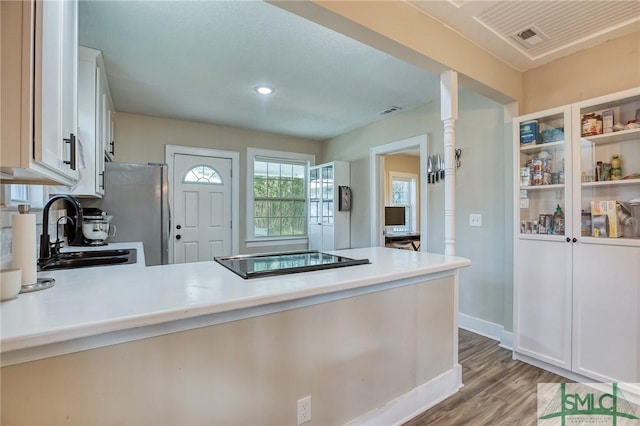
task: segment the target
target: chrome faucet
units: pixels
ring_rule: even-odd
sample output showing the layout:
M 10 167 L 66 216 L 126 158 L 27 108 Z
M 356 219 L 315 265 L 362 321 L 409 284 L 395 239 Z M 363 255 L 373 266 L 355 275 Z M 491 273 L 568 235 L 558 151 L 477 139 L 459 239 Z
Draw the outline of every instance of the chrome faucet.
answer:
M 74 240 L 68 243 L 71 245 L 81 245 L 82 239 L 82 220 L 83 214 L 81 204 L 73 197 L 66 194 L 59 194 L 51 197 L 43 208 L 43 230 L 40 239 L 40 262 L 47 259 L 51 258 L 52 254 L 50 239 L 48 232 L 49 211 L 52 204 L 59 200 L 65 200 L 69 202 L 75 211 L 76 220 L 73 224 L 75 231 Z M 53 245 L 55 248 L 56 253 L 60 243 L 57 236 L 56 237 L 57 241 Z

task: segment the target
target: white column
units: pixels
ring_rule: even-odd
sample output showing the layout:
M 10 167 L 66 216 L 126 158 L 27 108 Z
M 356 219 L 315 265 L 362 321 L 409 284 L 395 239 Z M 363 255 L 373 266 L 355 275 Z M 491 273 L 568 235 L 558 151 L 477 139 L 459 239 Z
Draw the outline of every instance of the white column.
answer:
M 442 73 L 440 77 L 441 85 L 441 118 L 444 128 L 444 151 L 445 173 L 444 185 L 445 223 L 445 255 L 455 255 L 455 126 L 458 116 L 458 75 L 456 71 L 449 70 Z

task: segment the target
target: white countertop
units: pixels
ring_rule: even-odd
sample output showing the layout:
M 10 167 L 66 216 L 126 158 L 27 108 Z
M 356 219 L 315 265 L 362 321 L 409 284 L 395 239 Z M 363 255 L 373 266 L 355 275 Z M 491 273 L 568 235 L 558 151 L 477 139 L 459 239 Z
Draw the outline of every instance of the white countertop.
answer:
M 470 260 L 458 257 L 377 247 L 338 251 L 341 255 L 353 258 L 368 258 L 372 264 L 345 267 L 327 270 L 245 280 L 215 262 L 205 262 L 144 267 L 132 265 L 86 268 L 39 273 L 39 277 L 50 276 L 56 279 L 55 287 L 32 293 L 20 294 L 18 298 L 0 303 L 1 332 L 0 349 L 4 353 L 123 330 L 127 330 L 175 321 L 299 299 L 452 270 L 470 265 Z

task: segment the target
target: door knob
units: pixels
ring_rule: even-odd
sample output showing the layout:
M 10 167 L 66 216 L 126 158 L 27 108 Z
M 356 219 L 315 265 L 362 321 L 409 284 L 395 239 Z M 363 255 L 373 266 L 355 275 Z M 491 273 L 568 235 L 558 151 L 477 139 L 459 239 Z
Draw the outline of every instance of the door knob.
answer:
M 176 228 L 176 229 L 180 230 L 181 229 L 181 225 L 177 225 Z
M 566 240 L 566 242 L 571 242 L 571 241 L 570 237 L 567 237 Z
M 181 235 L 179 234 L 177 234 L 176 237 L 177 240 L 180 240 L 181 239 Z
M 572 241 L 574 243 L 578 242 L 577 241 L 577 238 L 574 237 Z

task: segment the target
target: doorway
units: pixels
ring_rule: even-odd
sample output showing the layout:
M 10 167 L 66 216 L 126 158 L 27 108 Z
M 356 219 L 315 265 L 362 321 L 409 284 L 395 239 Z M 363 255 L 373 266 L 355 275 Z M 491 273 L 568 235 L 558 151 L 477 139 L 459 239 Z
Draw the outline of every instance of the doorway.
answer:
M 210 261 L 216 256 L 226 256 L 238 254 L 239 238 L 239 206 L 238 199 L 239 189 L 238 178 L 233 176 L 238 174 L 239 158 L 238 152 L 167 145 L 166 150 L 166 160 L 169 165 L 170 202 L 173 213 L 172 230 L 173 238 L 170 247 L 170 263 Z
M 370 171 L 371 193 L 370 201 L 371 223 L 371 246 L 385 246 L 385 239 L 383 235 L 384 223 L 385 187 L 384 156 L 391 154 L 395 154 L 412 150 L 419 150 L 420 166 L 419 178 L 420 182 L 426 182 L 426 169 L 427 147 L 428 138 L 425 134 L 370 148 Z M 427 251 L 427 192 L 426 185 L 419 185 L 420 205 L 419 213 L 420 251 Z

